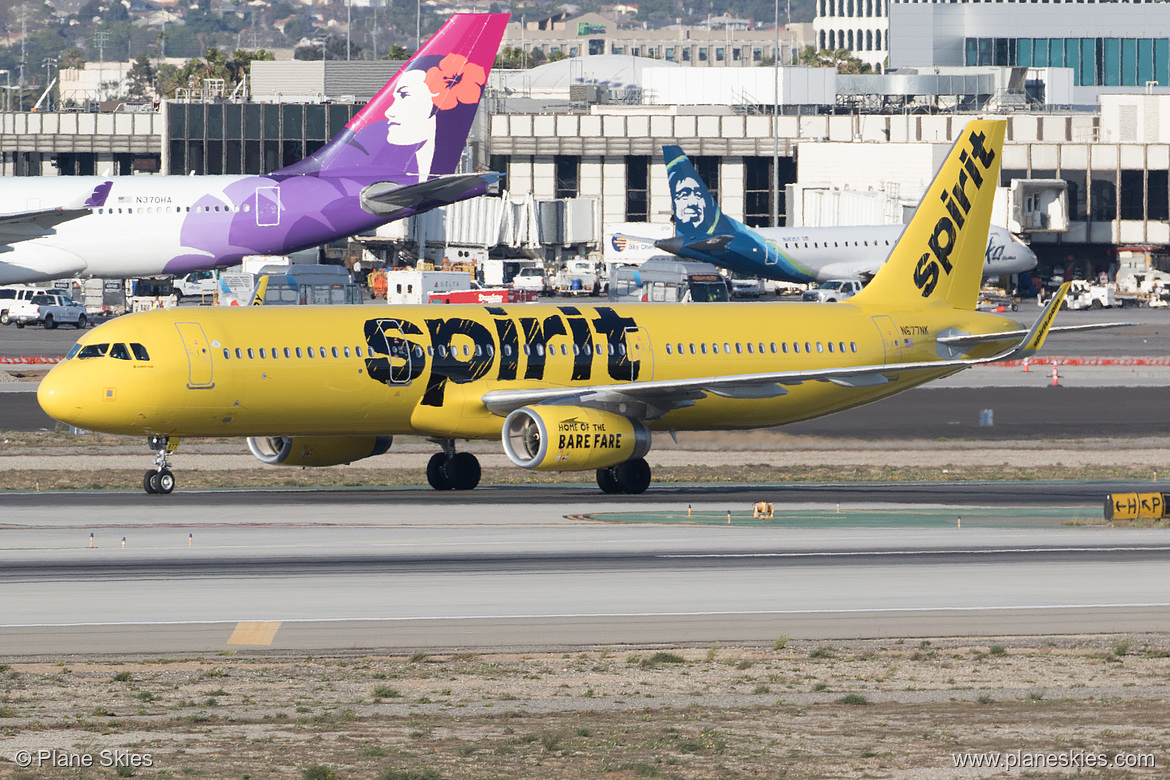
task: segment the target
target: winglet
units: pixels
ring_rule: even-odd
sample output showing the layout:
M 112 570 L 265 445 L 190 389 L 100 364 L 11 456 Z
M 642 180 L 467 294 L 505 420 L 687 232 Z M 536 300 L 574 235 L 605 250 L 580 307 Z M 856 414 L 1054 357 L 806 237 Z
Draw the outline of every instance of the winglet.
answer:
M 1065 300 L 1066 295 L 1070 286 L 1070 282 L 1065 282 L 1048 303 L 1039 317 L 1029 330 L 1017 350 L 1022 355 L 1027 356 L 1035 353 L 1043 346 L 1056 314 Z

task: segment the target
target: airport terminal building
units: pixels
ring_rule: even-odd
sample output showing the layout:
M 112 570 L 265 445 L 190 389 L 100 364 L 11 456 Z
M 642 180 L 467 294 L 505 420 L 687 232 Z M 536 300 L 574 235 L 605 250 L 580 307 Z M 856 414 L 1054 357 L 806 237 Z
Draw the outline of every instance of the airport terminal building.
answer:
M 1089 271 L 1106 266 L 1118 247 L 1147 246 L 1162 254 L 1170 242 L 1170 89 L 1103 94 L 1093 109 L 1068 105 L 1073 76 L 1069 68 L 1028 69 L 1013 82 L 1020 68 L 976 68 L 964 77 L 871 75 L 870 96 L 886 100 L 905 82 L 934 94 L 900 94 L 900 113 L 845 100 L 858 84 L 823 68 L 694 68 L 654 62 L 637 73 L 641 103 L 619 102 L 601 74 L 583 95 L 568 63 L 559 63 L 569 77 L 539 90 L 517 91 L 501 78 L 486 95 L 464 161 L 465 170 L 490 169 L 505 173 L 504 193 L 386 228 L 386 241 L 415 242 L 443 257 L 450 246 L 547 258 L 604 251 L 614 225 L 646 222 L 647 230 L 668 228 L 671 206 L 661 159 L 663 144 L 679 144 L 692 158 L 726 213 L 756 227 L 904 222 L 968 117 L 998 110 L 1008 121 L 998 218 L 1027 239 L 1049 268 L 1073 259 Z M 338 132 L 385 77 L 385 69 L 360 83 L 328 72 L 336 63 L 317 63 L 318 79 L 299 72 L 291 82 L 313 86 L 294 96 L 274 70 L 289 63 L 257 63 L 251 102 L 166 102 L 157 113 L 11 113 L 1 116 L 4 175 L 134 173 L 217 174 L 269 172 L 310 154 Z M 758 102 L 718 100 L 734 87 L 731 77 Z M 1043 83 L 1050 102 L 1036 102 L 1024 81 Z M 614 66 L 625 84 L 631 72 L 628 55 Z M 541 83 L 539 69 L 510 77 Z M 779 95 L 779 113 L 758 96 Z M 974 93 L 946 95 L 960 82 Z

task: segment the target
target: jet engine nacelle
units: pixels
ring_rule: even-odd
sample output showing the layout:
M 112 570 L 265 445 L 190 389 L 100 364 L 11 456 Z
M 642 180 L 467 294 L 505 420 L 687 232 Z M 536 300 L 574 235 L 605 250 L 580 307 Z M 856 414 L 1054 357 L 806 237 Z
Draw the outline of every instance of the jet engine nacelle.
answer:
M 296 437 L 273 437 L 247 438 L 247 444 L 252 454 L 266 464 L 288 466 L 328 466 L 339 465 L 383 454 L 391 448 L 392 436 L 342 436 L 332 437 L 300 436 Z
M 590 408 L 566 406 L 539 406 L 517 409 L 508 416 L 504 424 L 502 438 L 505 452 L 513 463 L 523 468 L 564 471 L 587 470 L 606 467 L 644 456 L 650 450 L 651 434 L 646 424 L 615 414 Z

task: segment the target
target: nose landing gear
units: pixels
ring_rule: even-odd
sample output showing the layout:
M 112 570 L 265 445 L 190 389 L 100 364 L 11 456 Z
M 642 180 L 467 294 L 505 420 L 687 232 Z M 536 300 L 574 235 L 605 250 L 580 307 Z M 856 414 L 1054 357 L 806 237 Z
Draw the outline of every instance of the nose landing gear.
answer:
M 434 490 L 472 490 L 480 483 L 481 468 L 477 458 L 471 453 L 456 453 L 453 439 L 430 439 L 443 447 L 443 451 L 433 455 L 429 461 L 426 470 L 428 482 Z
M 148 494 L 170 494 L 175 486 L 175 477 L 168 467 L 168 454 L 176 450 L 180 439 L 171 440 L 169 437 L 155 436 L 148 439 L 148 446 L 156 453 L 154 470 L 148 470 L 143 476 L 143 489 Z

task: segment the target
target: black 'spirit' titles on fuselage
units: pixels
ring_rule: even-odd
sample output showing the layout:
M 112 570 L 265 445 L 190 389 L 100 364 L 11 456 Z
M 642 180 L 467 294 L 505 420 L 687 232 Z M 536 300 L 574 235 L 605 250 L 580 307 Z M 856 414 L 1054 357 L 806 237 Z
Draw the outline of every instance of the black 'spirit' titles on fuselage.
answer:
M 973 182 L 976 192 L 984 185 L 984 180 L 980 167 L 985 171 L 995 159 L 995 151 L 985 147 L 985 134 L 971 132 L 967 137 L 972 149 L 962 151 L 960 157 L 963 167 L 959 172 L 958 181 L 948 190 L 944 189 L 939 196 L 949 215 L 939 218 L 927 243 L 930 251 L 923 253 L 914 270 L 914 283 L 924 297 L 929 297 L 935 289 L 942 273 L 950 274 L 953 269 L 950 257 L 957 240 L 957 229 L 962 228 L 971 208 L 971 202 L 966 188 L 968 181 Z
M 368 377 L 382 384 L 407 384 L 430 371 L 421 404 L 429 406 L 443 406 L 446 382 L 467 383 L 488 377 L 495 365 L 497 381 L 517 380 L 521 351 L 526 354 L 524 380 L 543 380 L 549 353 L 548 343 L 556 336 L 570 336 L 574 345 L 572 381 L 586 381 L 591 378 L 593 357 L 604 349 L 601 343 L 594 344 L 594 335 L 603 337 L 608 347 L 608 374 L 613 380 L 634 381 L 639 377 L 640 361 L 630 359 L 626 333 L 639 327 L 633 318 L 620 316 L 611 307 L 594 307 L 596 316 L 591 320 L 575 306 L 558 307 L 561 313 L 540 318 L 530 317 L 508 318 L 506 310 L 495 307 L 484 307 L 496 329 L 494 338 L 490 327 L 480 321 L 464 318 L 429 318 L 424 320 L 430 346 L 407 337 L 424 335 L 423 329 L 408 320 L 384 318 L 367 320 L 364 324 L 364 336 L 370 355 L 365 361 Z M 460 350 L 455 337 L 463 337 L 471 342 L 473 348 Z
M 367 320 L 364 326 L 364 335 L 370 356 L 365 360 L 368 376 L 378 382 L 390 384 L 406 384 L 421 376 L 426 366 L 425 353 L 420 343 L 404 338 L 408 335 L 422 335 L 421 328 L 407 321 L 392 319 Z

